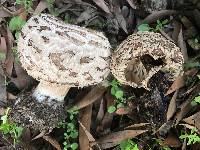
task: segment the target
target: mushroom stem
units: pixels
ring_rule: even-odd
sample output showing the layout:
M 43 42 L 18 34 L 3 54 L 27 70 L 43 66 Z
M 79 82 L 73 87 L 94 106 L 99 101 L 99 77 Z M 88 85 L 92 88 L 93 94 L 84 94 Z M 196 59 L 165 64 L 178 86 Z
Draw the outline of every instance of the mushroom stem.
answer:
M 51 102 L 53 100 L 59 101 L 60 102 L 64 102 L 64 98 L 68 92 L 70 88 L 70 86 L 64 85 L 54 83 L 44 82 L 46 81 L 41 81 L 36 88 L 33 93 L 33 97 L 34 97 L 40 102 L 46 101 Z

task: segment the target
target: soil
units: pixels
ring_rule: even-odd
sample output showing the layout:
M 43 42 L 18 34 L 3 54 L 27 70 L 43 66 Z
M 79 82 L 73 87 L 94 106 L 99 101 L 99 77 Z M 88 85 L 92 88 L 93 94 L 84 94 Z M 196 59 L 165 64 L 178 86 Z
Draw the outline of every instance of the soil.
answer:
M 25 127 L 31 128 L 35 130 L 45 131 L 48 132 L 52 130 L 53 128 L 57 127 L 58 123 L 65 119 L 66 117 L 66 112 L 63 104 L 58 105 L 52 103 L 52 105 L 44 104 L 46 103 L 41 103 L 35 100 L 36 99 L 31 96 L 31 93 L 26 93 L 21 93 L 18 97 L 15 103 L 16 104 L 11 105 L 11 111 L 9 114 L 9 119 L 12 121 L 22 125 Z

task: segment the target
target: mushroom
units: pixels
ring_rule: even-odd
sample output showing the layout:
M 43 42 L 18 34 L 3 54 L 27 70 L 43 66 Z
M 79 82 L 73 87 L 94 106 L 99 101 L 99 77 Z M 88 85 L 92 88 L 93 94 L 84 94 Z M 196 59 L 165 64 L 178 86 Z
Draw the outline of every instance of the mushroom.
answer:
M 26 126 L 37 128 L 37 129 L 54 128 L 58 122 L 64 116 L 64 98 L 71 87 L 83 87 L 91 85 L 95 85 L 101 82 L 106 78 L 110 71 L 109 67 L 110 61 L 110 45 L 108 39 L 100 32 L 75 25 L 67 24 L 51 15 L 47 14 L 40 14 L 30 18 L 25 25 L 22 30 L 18 40 L 18 53 L 22 66 L 30 76 L 41 82 L 34 90 L 31 97 L 27 98 L 27 96 L 19 97 L 14 106 L 11 115 L 11 119 Z
M 179 75 L 183 73 L 183 67 L 182 69 L 183 59 L 183 55 L 179 47 L 178 47 L 172 42 L 161 35 L 162 34 L 151 32 L 138 32 L 131 35 L 119 45 L 117 49 L 112 56 L 111 61 L 110 67 L 111 71 L 115 78 L 119 80 L 123 84 L 129 85 L 135 88 L 140 88 L 142 87 L 149 90 L 148 84 L 150 79 L 157 73 L 160 71 L 167 73 L 169 81 L 173 81 Z

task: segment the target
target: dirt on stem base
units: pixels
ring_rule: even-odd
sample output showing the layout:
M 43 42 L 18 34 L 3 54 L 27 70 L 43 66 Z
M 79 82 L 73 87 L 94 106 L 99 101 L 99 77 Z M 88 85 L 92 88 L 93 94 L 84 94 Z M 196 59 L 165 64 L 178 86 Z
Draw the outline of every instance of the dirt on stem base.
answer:
M 9 114 L 9 120 L 22 125 L 22 126 L 31 128 L 35 130 L 46 131 L 50 131 L 58 125 L 58 123 L 66 118 L 66 112 L 63 104 L 59 104 L 58 106 L 58 102 L 54 101 L 53 100 L 51 105 L 50 105 L 44 102 L 45 103 L 42 103 L 38 102 L 35 98 L 34 99 L 30 93 L 25 93 L 27 94 L 21 93 L 23 94 L 20 94 L 15 103 L 16 104 L 11 105 L 12 110 L 11 111 Z

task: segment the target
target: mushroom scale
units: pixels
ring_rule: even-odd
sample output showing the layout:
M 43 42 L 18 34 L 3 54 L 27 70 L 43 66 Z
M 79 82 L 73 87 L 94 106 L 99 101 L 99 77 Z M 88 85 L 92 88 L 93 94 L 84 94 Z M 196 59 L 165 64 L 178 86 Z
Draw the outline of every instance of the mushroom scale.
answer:
M 110 45 L 108 39 L 100 32 L 81 27 L 75 25 L 67 24 L 49 14 L 40 14 L 30 18 L 25 25 L 22 30 L 18 40 L 18 49 L 19 57 L 23 67 L 27 72 L 31 76 L 40 81 L 44 81 L 54 83 L 63 84 L 67 84 L 73 87 L 82 87 L 96 84 L 104 80 L 110 72 L 109 68 L 110 58 Z
M 168 77 L 171 82 L 179 75 L 183 73 L 183 67 L 182 69 L 183 59 L 183 55 L 179 47 L 178 47 L 172 42 L 161 35 L 162 34 L 151 32 L 138 32 L 131 35 L 119 45 L 117 49 L 112 56 L 110 67 L 112 74 L 122 83 L 137 88 L 144 87 L 142 88 L 148 89 L 148 83 L 151 78 L 155 74 L 159 71 L 164 71 L 162 72 L 168 73 Z

